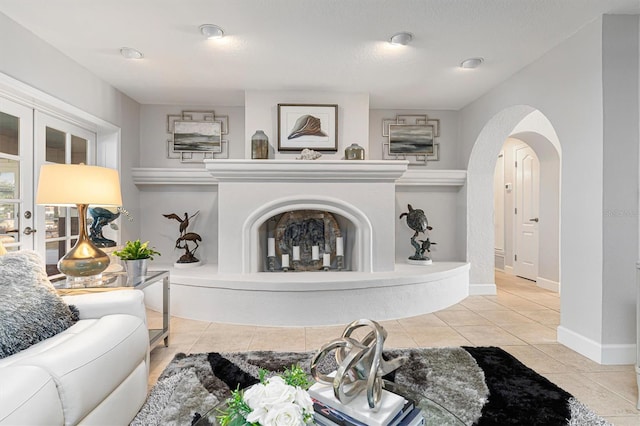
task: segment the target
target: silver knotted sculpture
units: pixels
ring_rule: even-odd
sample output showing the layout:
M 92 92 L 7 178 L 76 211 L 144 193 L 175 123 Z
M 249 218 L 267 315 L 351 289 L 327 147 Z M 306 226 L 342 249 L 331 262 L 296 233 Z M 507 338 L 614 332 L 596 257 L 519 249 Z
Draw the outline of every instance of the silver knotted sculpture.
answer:
M 310 372 L 318 382 L 332 385 L 335 397 L 343 404 L 347 404 L 366 388 L 368 405 L 371 409 L 376 410 L 380 407 L 379 403 L 382 395 L 383 376 L 397 369 L 406 362 L 407 357 L 399 357 L 392 360 L 385 360 L 382 356 L 384 341 L 388 334 L 381 325 L 374 321 L 365 319 L 361 319 L 350 323 L 345 329 L 341 337 L 322 346 L 311 362 Z M 338 366 L 334 376 L 318 372 L 318 366 L 325 357 L 333 351 L 335 351 L 335 356 Z M 368 327 L 372 329 L 360 342 L 351 337 L 352 333 L 362 327 Z

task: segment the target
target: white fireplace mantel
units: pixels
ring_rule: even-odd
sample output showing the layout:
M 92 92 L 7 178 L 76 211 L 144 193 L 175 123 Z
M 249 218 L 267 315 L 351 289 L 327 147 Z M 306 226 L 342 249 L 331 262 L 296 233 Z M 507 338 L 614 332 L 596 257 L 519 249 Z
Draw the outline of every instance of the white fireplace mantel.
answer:
M 252 181 L 261 180 L 281 181 L 285 180 L 298 181 L 351 181 L 355 180 L 376 181 L 394 181 L 402 176 L 407 169 L 408 161 L 355 161 L 333 160 L 275 160 L 204 160 L 205 168 L 212 173 L 214 179 L 220 182 Z
M 246 176 L 272 178 L 280 180 L 297 180 L 301 178 L 312 180 L 326 180 L 381 179 L 394 179 L 397 187 L 408 186 L 463 186 L 466 181 L 466 170 L 428 169 L 407 169 L 404 161 L 372 161 L 316 160 L 312 161 L 294 160 L 208 160 L 209 169 L 201 168 L 132 168 L 133 182 L 139 187 L 171 185 L 217 185 L 221 180 L 234 181 L 246 180 Z M 405 170 L 398 176 L 399 169 Z

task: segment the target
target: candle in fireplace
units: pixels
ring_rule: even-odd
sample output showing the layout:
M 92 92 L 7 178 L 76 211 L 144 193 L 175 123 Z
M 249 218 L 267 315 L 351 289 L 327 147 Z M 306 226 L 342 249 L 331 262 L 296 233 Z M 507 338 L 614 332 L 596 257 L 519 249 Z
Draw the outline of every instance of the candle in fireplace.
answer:
M 342 256 L 344 255 L 343 250 L 343 237 L 337 237 L 336 240 L 336 255 L 338 256 Z
M 319 246 L 315 245 L 316 246 L 312 246 L 312 260 L 319 260 Z
M 275 238 L 271 237 L 269 238 L 268 239 L 268 257 L 274 257 L 275 255 Z
M 289 254 L 282 254 L 282 259 L 281 264 L 282 262 L 282 268 L 289 268 Z
M 325 267 L 329 267 L 330 265 L 330 254 L 328 253 L 324 253 L 323 256 L 323 266 Z
M 295 261 L 299 261 L 300 259 L 300 246 L 293 246 L 293 260 Z

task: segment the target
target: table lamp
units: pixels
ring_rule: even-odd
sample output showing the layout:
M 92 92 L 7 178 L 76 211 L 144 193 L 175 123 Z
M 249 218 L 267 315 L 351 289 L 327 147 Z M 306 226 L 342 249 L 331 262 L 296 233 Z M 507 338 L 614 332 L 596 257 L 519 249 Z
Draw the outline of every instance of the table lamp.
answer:
M 122 206 L 119 176 L 117 170 L 102 167 L 79 164 L 48 164 L 41 166 L 36 200 L 36 204 L 55 206 L 77 206 L 79 221 L 79 235 L 75 245 L 58 263 L 58 269 L 69 278 L 81 280 L 85 278 L 100 275 L 108 266 L 110 262 L 108 255 L 94 245 L 88 237 L 87 232 L 86 218 L 88 205 L 115 206 Z

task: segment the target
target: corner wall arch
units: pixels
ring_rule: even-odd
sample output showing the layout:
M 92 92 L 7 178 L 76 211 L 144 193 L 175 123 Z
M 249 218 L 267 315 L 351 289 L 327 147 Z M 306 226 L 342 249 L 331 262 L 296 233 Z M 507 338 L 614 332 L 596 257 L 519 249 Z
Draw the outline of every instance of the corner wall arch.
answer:
M 494 272 L 495 265 L 494 252 L 495 240 L 493 224 L 494 207 L 493 202 L 494 192 L 494 174 L 497 158 L 504 142 L 509 137 L 519 137 L 528 143 L 533 142 L 532 147 L 538 155 L 558 158 L 557 164 L 559 170 L 560 145 L 553 126 L 543 113 L 533 107 L 526 105 L 517 105 L 502 110 L 489 120 L 479 134 L 473 147 L 468 163 L 467 198 L 466 260 L 470 263 L 470 294 L 496 294 Z

